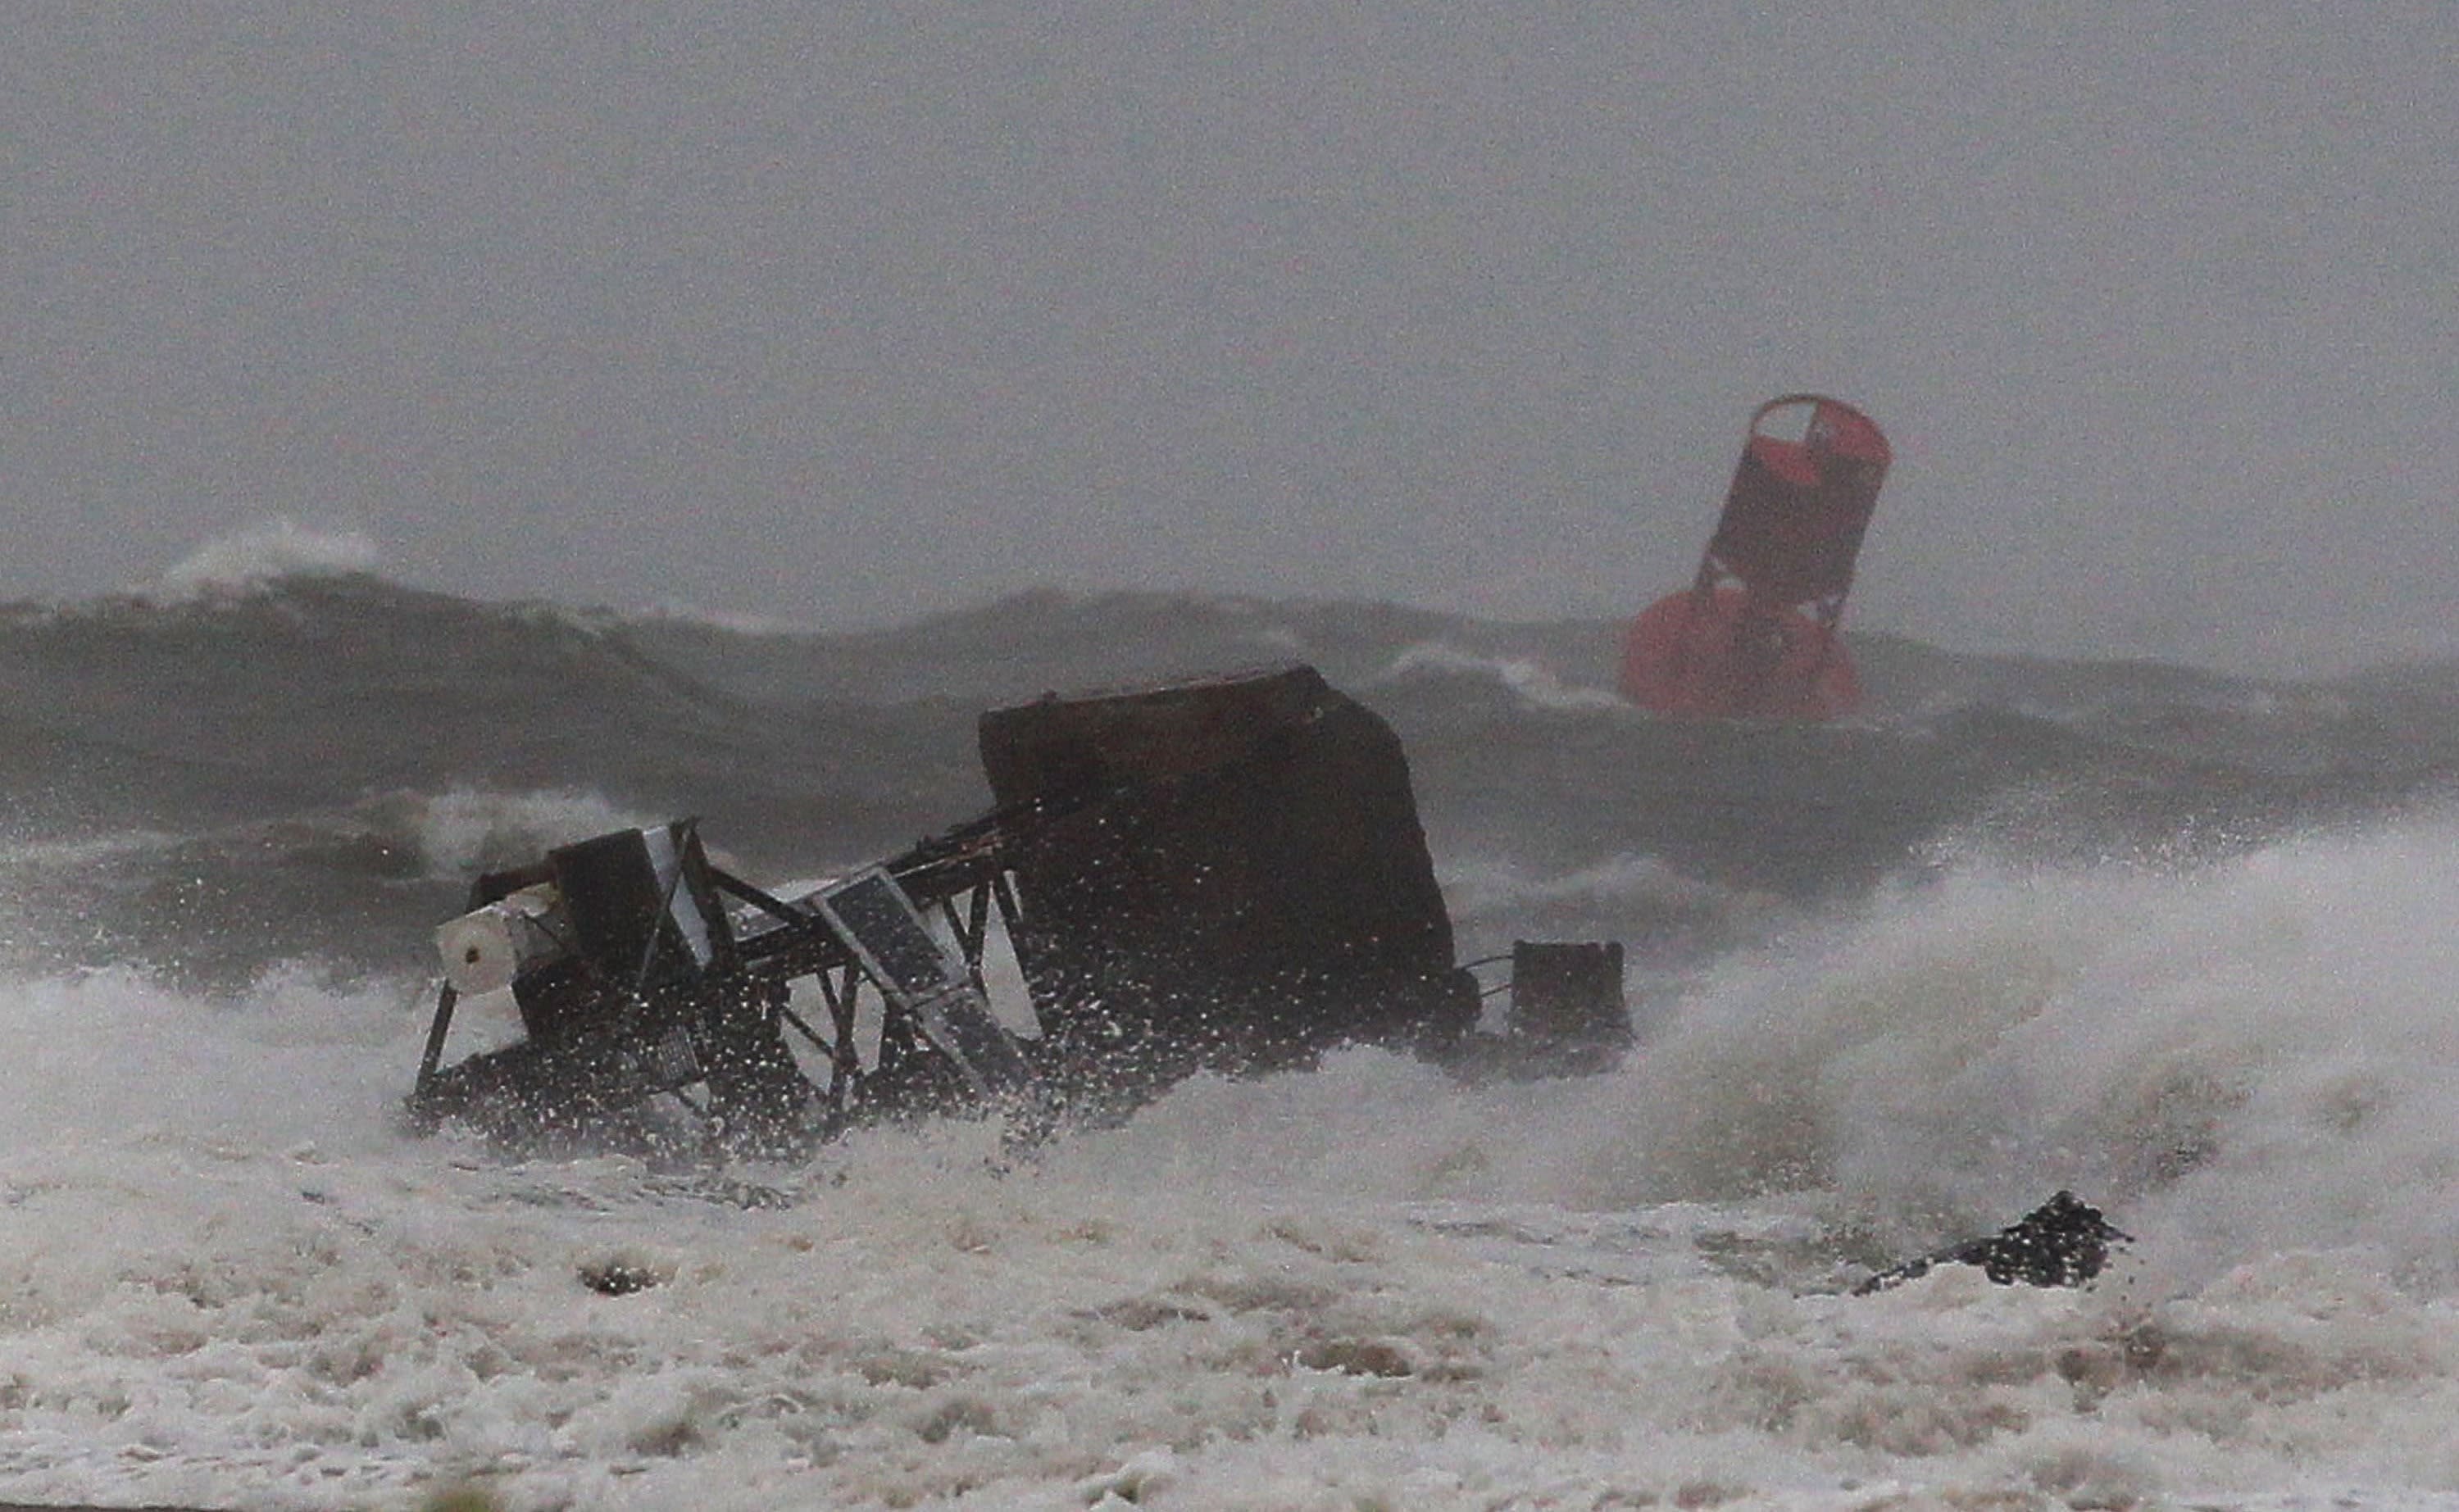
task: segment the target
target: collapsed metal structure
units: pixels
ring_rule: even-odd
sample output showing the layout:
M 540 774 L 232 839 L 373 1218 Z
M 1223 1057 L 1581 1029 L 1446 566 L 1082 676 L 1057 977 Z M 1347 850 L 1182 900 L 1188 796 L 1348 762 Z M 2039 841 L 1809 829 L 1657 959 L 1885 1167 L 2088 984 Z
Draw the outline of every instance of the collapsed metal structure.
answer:
M 1579 1071 L 1608 1063 L 1629 1038 L 1618 944 L 1518 942 L 1506 1031 L 1482 1033 L 1481 962 L 1459 964 L 1398 740 L 1383 721 L 1302 665 L 1131 691 L 1040 700 L 982 714 L 977 734 L 993 811 L 885 860 L 790 897 L 758 887 L 711 861 L 693 820 L 604 835 L 476 880 L 467 913 L 437 931 L 445 976 L 408 1111 L 421 1131 L 456 1120 L 507 1145 L 557 1138 L 704 1140 L 737 1152 L 792 1154 L 872 1116 L 979 1109 L 1005 1113 L 1013 1135 L 1036 1139 L 1061 1119 L 1116 1117 L 1196 1071 L 1241 1074 L 1296 1066 L 1344 1042 L 1384 1044 L 1467 1067 Z M 522 1030 L 515 1041 L 446 1061 L 460 1003 L 509 991 Z M 986 961 L 997 926 L 1028 1001 L 995 1004 Z

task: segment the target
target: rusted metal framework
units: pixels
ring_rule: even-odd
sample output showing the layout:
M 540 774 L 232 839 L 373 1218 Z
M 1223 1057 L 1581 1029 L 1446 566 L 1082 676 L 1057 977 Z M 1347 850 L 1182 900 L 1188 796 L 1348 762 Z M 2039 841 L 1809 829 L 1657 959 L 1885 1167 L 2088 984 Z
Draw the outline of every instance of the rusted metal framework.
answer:
M 458 1120 L 507 1144 L 570 1138 L 707 1142 L 734 1151 L 793 1153 L 871 1116 L 996 1110 L 1018 1138 L 1037 1139 L 1061 1119 L 1114 1117 L 1198 1069 L 1238 1074 L 1297 1065 L 1337 1043 L 1371 1041 L 1468 1061 L 1480 1009 L 1479 979 L 1453 959 L 1453 934 L 1419 823 L 1399 742 L 1382 721 L 1300 666 L 1146 689 L 1037 701 L 982 716 L 981 754 L 998 806 L 991 813 L 798 896 L 779 895 L 711 863 L 693 821 L 600 836 L 476 881 L 468 912 L 437 932 L 447 974 L 408 1109 L 420 1130 Z M 1622 1014 L 1619 947 L 1549 947 L 1545 1020 L 1582 1023 L 1584 1068 L 1620 1042 L 1591 1031 Z M 520 1040 L 446 1063 L 458 1003 L 471 993 L 510 990 L 522 1024 Z M 1014 1031 L 995 1013 L 984 968 L 995 927 L 1014 955 L 1033 1028 Z M 865 1054 L 867 1003 L 877 1030 Z
M 786 899 L 709 862 L 693 820 L 665 827 L 680 859 L 671 882 L 651 892 L 636 885 L 658 874 L 606 859 L 640 853 L 634 838 L 657 831 L 622 831 L 555 850 L 536 866 L 482 876 L 473 888 L 470 918 L 525 892 L 551 888 L 560 906 L 543 951 L 510 978 L 524 1032 L 518 1043 L 444 1063 L 463 984 L 447 972 L 408 1107 L 418 1130 L 463 1119 L 495 1140 L 521 1144 L 555 1136 L 709 1137 L 734 1149 L 786 1152 L 835 1134 L 872 1109 L 944 1107 L 1000 1095 L 1028 1100 L 1032 1089 L 1010 1050 L 985 1032 L 983 959 L 994 910 L 1013 934 L 1021 916 L 1001 852 L 1002 822 L 1031 816 L 993 816 L 927 841 L 856 877 L 887 879 L 909 905 L 940 917 L 972 999 L 938 1003 L 865 949 L 820 893 Z M 867 989 L 877 1004 L 877 1041 L 867 1060 L 857 1040 Z M 795 1009 L 791 987 L 808 979 L 824 1006 L 819 1025 Z M 703 922 L 707 950 L 695 955 L 677 921 L 686 909 Z M 801 1038 L 816 1055 L 797 1058 L 788 1038 Z

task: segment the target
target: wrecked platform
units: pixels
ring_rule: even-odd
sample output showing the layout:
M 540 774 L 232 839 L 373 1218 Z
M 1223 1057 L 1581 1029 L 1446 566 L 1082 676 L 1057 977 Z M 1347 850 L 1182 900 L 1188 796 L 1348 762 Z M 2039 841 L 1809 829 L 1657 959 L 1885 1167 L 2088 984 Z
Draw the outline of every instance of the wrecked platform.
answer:
M 1521 942 L 1509 958 L 1527 976 L 1498 1035 L 1480 1032 L 1485 961 L 1460 964 L 1398 740 L 1383 720 L 1303 665 L 1133 690 L 1041 699 L 982 714 L 977 738 L 994 810 L 826 885 L 781 896 L 714 862 L 693 820 L 597 837 L 475 881 L 467 913 L 437 931 L 445 975 L 408 1112 L 420 1132 L 456 1122 L 511 1147 L 569 1139 L 791 1155 L 870 1119 L 921 1113 L 997 1112 L 1028 1141 L 1067 1120 L 1119 1118 L 1193 1073 L 1243 1075 L 1300 1067 L 1340 1044 L 1383 1045 L 1466 1069 L 1514 1074 L 1601 1069 L 1629 1041 L 1618 944 Z M 517 1040 L 447 1060 L 462 1001 L 507 992 L 518 1015 Z M 1022 985 L 1021 1000 L 994 1000 L 993 979 Z

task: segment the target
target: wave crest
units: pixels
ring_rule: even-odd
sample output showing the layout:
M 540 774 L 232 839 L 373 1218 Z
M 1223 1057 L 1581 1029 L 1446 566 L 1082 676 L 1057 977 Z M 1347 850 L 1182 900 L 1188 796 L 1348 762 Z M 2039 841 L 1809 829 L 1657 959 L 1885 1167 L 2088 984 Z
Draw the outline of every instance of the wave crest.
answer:
M 319 530 L 283 517 L 262 521 L 206 542 L 165 572 L 158 582 L 137 595 L 159 603 L 184 603 L 214 597 L 254 592 L 286 578 L 371 574 L 377 569 L 383 553 L 374 538 L 365 532 Z
M 1389 682 L 1428 676 L 1461 676 L 1488 679 L 1530 707 L 1545 709 L 1629 709 L 1629 702 L 1610 689 L 1568 683 L 1553 669 L 1530 658 L 1485 654 L 1436 640 L 1410 646 L 1392 659 L 1375 682 Z

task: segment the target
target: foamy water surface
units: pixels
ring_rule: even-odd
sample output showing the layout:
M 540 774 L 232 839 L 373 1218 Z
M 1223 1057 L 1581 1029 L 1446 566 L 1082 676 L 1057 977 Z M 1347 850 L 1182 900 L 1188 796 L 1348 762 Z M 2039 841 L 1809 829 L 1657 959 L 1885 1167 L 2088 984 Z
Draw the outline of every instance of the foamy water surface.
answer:
M 996 1129 L 968 1123 L 864 1133 L 797 1168 L 665 1172 L 613 1160 L 504 1166 L 454 1141 L 409 1142 L 389 1125 L 424 1028 L 411 983 L 339 988 L 300 968 L 209 1002 L 111 973 L 0 990 L 0 1498 L 270 1507 L 409 1507 L 441 1483 L 484 1481 L 511 1507 L 1470 1508 L 2261 1505 L 2459 1506 L 2459 833 L 2433 819 L 2277 846 L 2186 874 L 1965 867 L 1796 928 L 1686 978 L 1654 1043 L 1613 1077 L 1470 1089 L 1388 1054 L 1346 1054 L 1314 1075 L 1189 1083 L 1122 1128 L 1075 1133 L 1031 1163 L 1001 1167 Z M 1844 1291 L 1873 1265 L 2007 1222 L 2068 1186 L 2137 1237 L 2118 1270 L 2084 1292 L 1998 1288 L 1959 1266 L 1866 1299 Z M 617 1271 L 643 1284 L 617 1296 L 583 1283 Z

